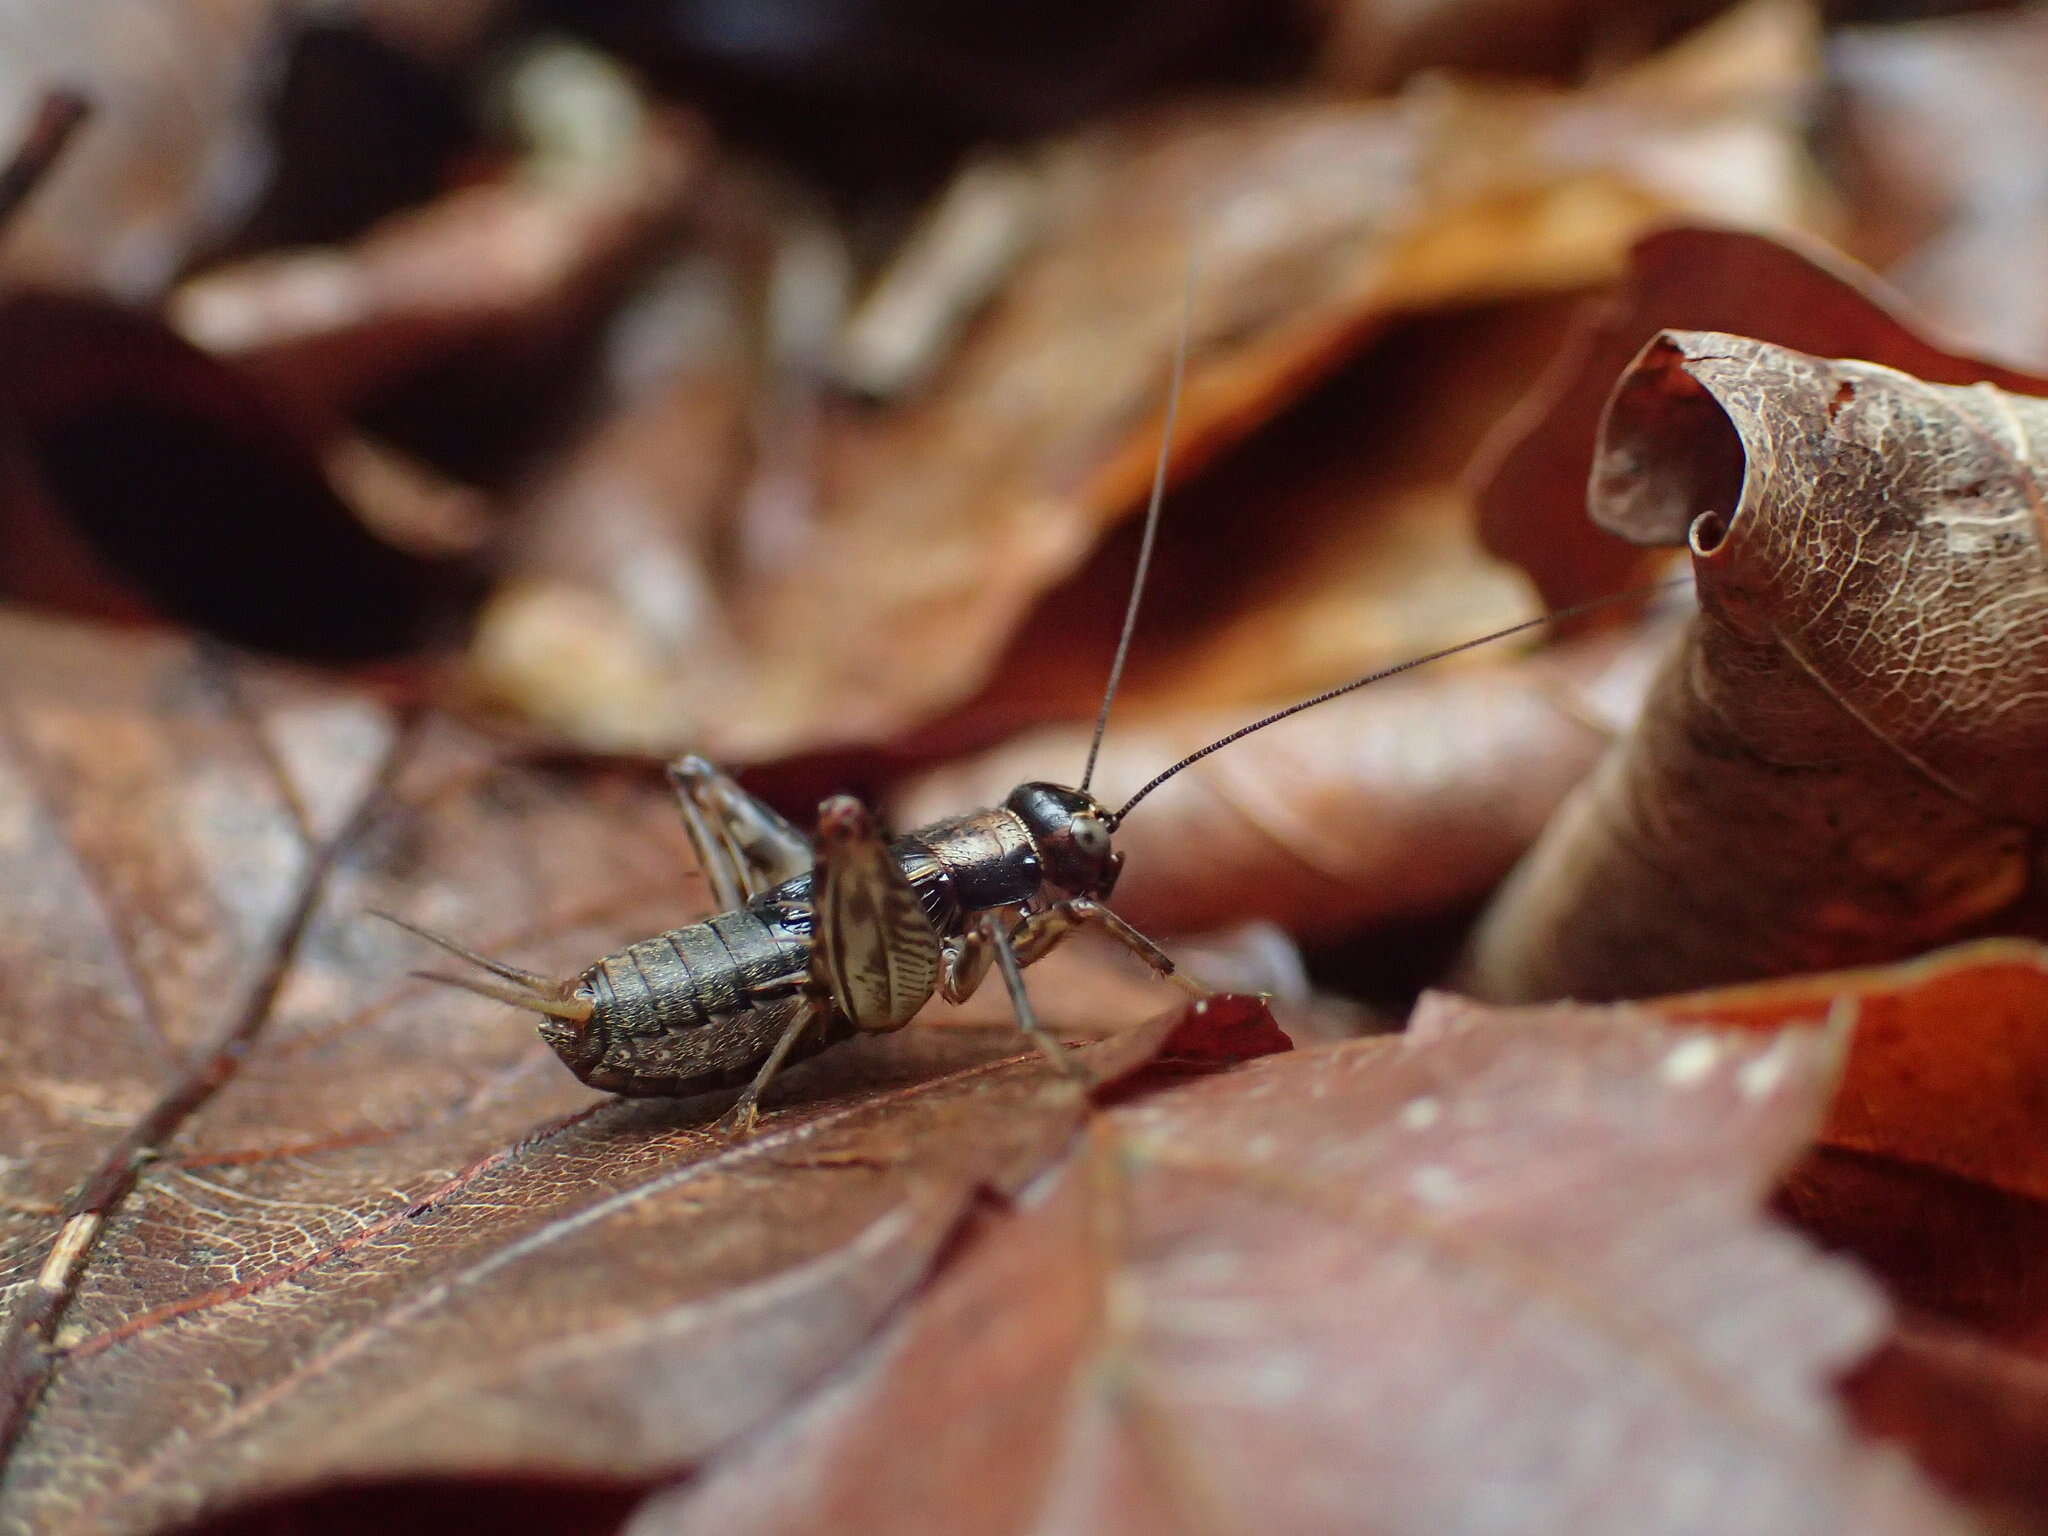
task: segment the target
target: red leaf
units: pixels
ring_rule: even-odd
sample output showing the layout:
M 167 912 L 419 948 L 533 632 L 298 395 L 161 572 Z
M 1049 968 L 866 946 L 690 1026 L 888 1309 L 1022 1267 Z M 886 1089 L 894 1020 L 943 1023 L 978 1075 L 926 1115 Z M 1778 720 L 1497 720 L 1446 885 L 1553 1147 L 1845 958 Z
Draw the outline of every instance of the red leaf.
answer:
M 1829 1401 L 1827 1382 L 1881 1337 L 1885 1310 L 1865 1285 L 1756 1217 L 1753 1207 L 1820 1114 L 1836 1046 L 1811 1032 L 1766 1039 L 1659 1028 L 1630 1010 L 1491 1013 L 1442 997 L 1426 1003 L 1409 1035 L 1277 1057 L 1109 1116 L 1080 1159 L 1016 1216 L 992 1221 L 865 1363 L 779 1426 L 644 1512 L 634 1535 L 819 1529 L 1108 1530 L 1658 1531 L 1901 1532 L 1960 1528 L 1898 1459 L 1857 1446 Z

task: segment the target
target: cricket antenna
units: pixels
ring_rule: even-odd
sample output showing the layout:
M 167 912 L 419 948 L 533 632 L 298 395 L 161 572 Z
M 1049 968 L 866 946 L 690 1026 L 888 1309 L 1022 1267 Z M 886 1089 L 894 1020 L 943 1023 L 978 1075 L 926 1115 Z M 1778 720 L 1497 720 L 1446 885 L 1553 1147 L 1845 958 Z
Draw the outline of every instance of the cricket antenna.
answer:
M 1404 672 L 1536 628 L 1561 622 L 1607 606 L 1643 599 L 1692 581 L 1690 573 L 1683 576 L 1613 594 L 1554 611 L 1368 674 L 1295 703 L 1245 725 L 1177 761 L 1139 788 L 1107 821 L 1113 831 L 1134 807 L 1176 774 L 1229 745 L 1278 722 L 1339 697 Z
M 1191 246 L 1184 279 L 1181 315 L 1149 500 L 1142 531 L 1141 544 L 1119 639 L 1078 787 L 1083 794 L 1088 791 L 1133 636 L 1156 539 L 1188 351 L 1197 265 L 1195 251 Z
M 486 957 L 449 938 L 386 911 L 372 909 L 369 914 L 403 929 L 454 956 L 468 962 L 513 985 L 503 987 L 472 978 L 427 971 L 413 971 L 412 976 L 465 990 L 509 1005 L 574 1022 L 587 1021 L 594 1010 L 588 1001 L 562 999 L 554 982 L 538 974 Z

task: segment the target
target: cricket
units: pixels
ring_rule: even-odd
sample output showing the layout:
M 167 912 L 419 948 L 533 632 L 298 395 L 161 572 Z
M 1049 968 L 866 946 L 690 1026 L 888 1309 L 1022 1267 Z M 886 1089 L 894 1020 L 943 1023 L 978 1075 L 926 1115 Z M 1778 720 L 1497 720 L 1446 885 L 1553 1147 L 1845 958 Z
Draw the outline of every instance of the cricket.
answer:
M 1085 1082 L 1088 1073 L 1037 1019 L 1021 973 L 1078 930 L 1094 928 L 1197 997 L 1208 991 L 1107 905 L 1124 863 L 1113 836 L 1133 808 L 1175 775 L 1258 730 L 1401 672 L 1670 585 L 1619 593 L 1547 614 L 1375 671 L 1254 720 L 1166 767 L 1113 810 L 1089 792 L 1094 769 L 1136 625 L 1160 518 L 1188 347 L 1190 285 L 1184 303 L 1140 546 L 1120 634 L 1078 786 L 1035 781 L 1017 786 L 1000 806 L 969 811 L 888 840 L 865 805 L 844 794 L 822 802 L 810 837 L 703 758 L 684 756 L 667 767 L 688 837 L 719 911 L 709 918 L 629 944 L 562 981 L 493 959 L 391 913 L 376 913 L 491 977 L 420 971 L 413 975 L 541 1014 L 540 1034 L 582 1083 L 617 1095 L 678 1097 L 742 1088 L 722 1124 L 739 1135 L 754 1127 L 761 1097 L 782 1068 L 861 1034 L 891 1032 L 908 1024 L 936 994 L 955 1004 L 972 996 L 993 966 L 1000 972 L 1019 1029 L 1061 1074 Z

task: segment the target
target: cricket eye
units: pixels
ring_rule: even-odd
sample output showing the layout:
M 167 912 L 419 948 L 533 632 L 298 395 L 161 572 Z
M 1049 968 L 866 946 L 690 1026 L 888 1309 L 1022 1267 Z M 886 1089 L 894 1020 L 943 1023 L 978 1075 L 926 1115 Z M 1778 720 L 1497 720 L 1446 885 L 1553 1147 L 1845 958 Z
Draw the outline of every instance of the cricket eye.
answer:
M 1091 860 L 1100 860 L 1110 852 L 1110 834 L 1099 818 L 1089 815 L 1075 816 L 1071 824 L 1071 834 L 1076 847 Z

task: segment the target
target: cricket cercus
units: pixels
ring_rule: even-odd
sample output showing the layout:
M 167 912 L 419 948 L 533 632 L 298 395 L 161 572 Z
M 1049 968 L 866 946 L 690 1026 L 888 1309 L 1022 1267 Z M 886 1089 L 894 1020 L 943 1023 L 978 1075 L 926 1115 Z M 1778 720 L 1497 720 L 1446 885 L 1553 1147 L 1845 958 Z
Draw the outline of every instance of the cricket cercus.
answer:
M 1119 942 L 1157 972 L 1201 993 L 1162 950 L 1106 906 L 1123 864 L 1113 836 L 1133 807 L 1182 770 L 1257 730 L 1401 671 L 1644 592 L 1619 594 L 1524 622 L 1365 676 L 1254 720 L 1164 769 L 1113 811 L 1089 793 L 1094 766 L 1134 628 L 1159 520 L 1167 458 L 1187 352 L 1184 316 L 1140 551 L 1116 654 L 1078 787 L 1036 781 L 1018 786 L 1000 805 L 944 819 L 889 842 L 861 802 L 843 795 L 823 802 L 810 838 L 709 763 L 687 756 L 668 768 L 689 837 L 720 910 L 716 916 L 627 945 L 566 980 L 551 979 L 487 957 L 397 917 L 390 919 L 497 978 L 418 974 L 542 1014 L 540 1033 L 581 1081 L 626 1096 L 679 1096 L 743 1087 L 727 1119 L 740 1132 L 752 1127 L 760 1097 L 782 1066 L 862 1033 L 893 1031 L 907 1024 L 936 992 L 955 1003 L 972 995 L 993 965 L 1001 972 L 1019 1027 L 1062 1073 L 1083 1078 L 1083 1068 L 1036 1020 L 1021 972 L 1078 929 L 1093 926 Z

